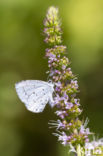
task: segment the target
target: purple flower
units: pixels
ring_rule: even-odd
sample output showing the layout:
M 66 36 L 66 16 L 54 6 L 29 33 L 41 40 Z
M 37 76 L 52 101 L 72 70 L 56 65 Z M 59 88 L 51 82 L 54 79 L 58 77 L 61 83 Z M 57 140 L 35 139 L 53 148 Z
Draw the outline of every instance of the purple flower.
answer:
M 71 80 L 71 87 L 74 88 L 78 89 L 78 85 L 77 80 L 73 81 L 75 80 Z
M 58 126 L 57 129 L 65 129 L 66 125 L 67 124 L 65 124 L 59 120 L 56 122 L 58 122 Z
M 66 69 L 66 65 L 63 65 L 62 68 L 64 71 Z
M 58 140 L 62 142 L 63 145 L 67 145 L 68 143 L 68 137 L 65 132 L 62 132 L 62 135 L 59 136 Z
M 66 115 L 67 117 L 68 115 L 69 114 L 65 111 L 59 110 L 61 111 L 56 111 L 56 114 L 62 119 L 64 119 Z
M 68 100 L 69 98 L 69 97 L 65 91 L 64 93 L 64 98 Z
M 74 103 L 78 106 L 80 106 L 78 99 L 74 99 Z
M 85 128 L 84 125 L 81 125 L 80 132 L 82 134 L 88 135 L 92 133 L 90 131 L 89 128 Z
M 73 103 L 69 102 L 65 103 L 66 105 L 65 109 L 66 108 L 67 109 L 71 109 L 73 107 Z

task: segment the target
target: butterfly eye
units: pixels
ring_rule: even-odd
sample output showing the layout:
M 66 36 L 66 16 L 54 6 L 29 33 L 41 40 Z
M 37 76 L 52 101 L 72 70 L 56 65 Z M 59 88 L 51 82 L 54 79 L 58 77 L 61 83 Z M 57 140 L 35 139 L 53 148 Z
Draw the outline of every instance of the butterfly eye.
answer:
M 50 83 L 52 83 L 52 80 L 47 81 Z

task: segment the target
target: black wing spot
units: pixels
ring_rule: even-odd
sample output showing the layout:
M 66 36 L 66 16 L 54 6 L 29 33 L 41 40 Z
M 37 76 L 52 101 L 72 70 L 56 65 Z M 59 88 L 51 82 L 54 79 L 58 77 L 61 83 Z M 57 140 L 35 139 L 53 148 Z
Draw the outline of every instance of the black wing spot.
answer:
M 36 113 L 38 110 L 39 109 L 36 109 Z

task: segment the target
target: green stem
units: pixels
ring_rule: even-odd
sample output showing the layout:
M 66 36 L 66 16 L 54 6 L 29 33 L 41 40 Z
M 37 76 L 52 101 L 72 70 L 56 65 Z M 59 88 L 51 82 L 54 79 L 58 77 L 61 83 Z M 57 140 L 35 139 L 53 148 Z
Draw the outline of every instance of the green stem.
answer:
M 85 152 L 83 148 L 83 147 L 80 146 L 80 143 L 77 147 L 77 156 L 85 156 Z

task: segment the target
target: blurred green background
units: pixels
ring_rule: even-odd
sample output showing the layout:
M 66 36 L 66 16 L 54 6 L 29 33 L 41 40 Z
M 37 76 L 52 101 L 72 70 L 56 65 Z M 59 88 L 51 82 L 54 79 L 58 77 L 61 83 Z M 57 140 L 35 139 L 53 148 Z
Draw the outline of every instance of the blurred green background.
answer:
M 48 121 L 56 119 L 56 117 L 54 114 L 54 110 L 51 110 L 49 106 L 47 106 L 44 112 L 40 114 L 34 114 L 27 111 L 23 103 L 21 103 L 16 94 L 14 86 L 15 83 L 21 80 L 30 79 L 37 79 L 46 80 L 48 76 L 44 73 L 48 70 L 47 65 L 47 60 L 44 58 L 46 45 L 43 42 L 44 39 L 42 31 L 43 31 L 43 20 L 45 16 L 47 8 L 52 5 L 59 7 L 61 20 L 62 20 L 63 37 L 64 39 L 63 44 L 68 46 L 68 56 L 72 62 L 72 69 L 74 73 L 78 75 L 79 82 L 81 93 L 80 91 L 80 96 L 82 107 L 84 110 L 83 118 L 89 117 L 90 121 L 89 126 L 93 132 L 95 132 L 99 137 L 103 137 L 103 0 L 60 0 L 62 1 L 54 0 L 0 0 L 0 156 L 66 156 L 68 149 L 63 147 L 57 142 L 57 138 L 51 135 L 54 130 L 48 128 Z

